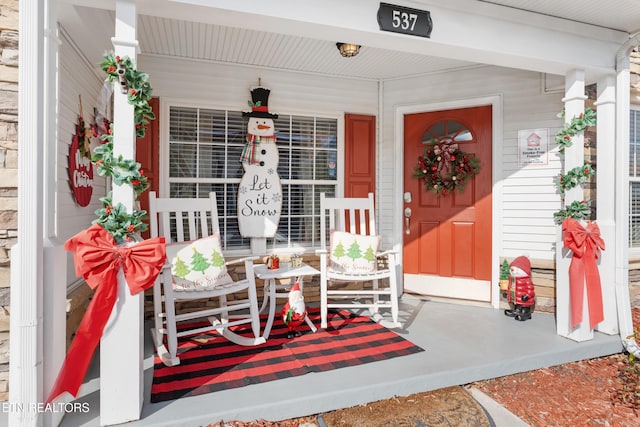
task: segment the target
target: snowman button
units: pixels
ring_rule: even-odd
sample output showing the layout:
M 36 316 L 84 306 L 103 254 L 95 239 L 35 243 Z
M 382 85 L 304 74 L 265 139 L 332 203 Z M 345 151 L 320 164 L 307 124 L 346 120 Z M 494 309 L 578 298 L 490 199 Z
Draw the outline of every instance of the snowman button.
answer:
M 260 163 L 260 166 L 264 166 L 264 161 L 260 161 L 259 165 Z
M 261 152 L 262 155 L 264 155 L 268 152 L 264 149 L 262 149 Z

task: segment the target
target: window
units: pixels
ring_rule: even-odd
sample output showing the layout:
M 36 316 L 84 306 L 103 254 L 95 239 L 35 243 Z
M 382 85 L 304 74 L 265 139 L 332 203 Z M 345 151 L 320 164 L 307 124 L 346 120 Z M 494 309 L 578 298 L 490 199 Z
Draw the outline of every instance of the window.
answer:
M 231 111 L 175 106 L 169 106 L 169 133 L 168 177 L 170 197 L 206 197 L 211 190 L 217 193 L 220 225 L 225 250 L 249 249 L 250 239 L 242 238 L 239 233 L 237 217 L 237 193 L 243 170 L 240 158 L 245 141 L 247 121 L 240 111 Z M 319 244 L 319 194 L 324 191 L 329 196 L 335 196 L 338 181 L 337 166 L 337 134 L 338 120 L 334 118 L 281 115 L 274 120 L 279 154 L 278 173 L 282 184 L 283 194 L 282 212 L 276 237 L 267 239 L 267 248 L 277 248 L 297 246 L 313 247 Z
M 440 121 L 431 126 L 424 134 L 422 140 L 422 144 L 431 144 L 435 141 L 438 143 L 447 143 L 471 141 L 473 138 L 471 132 L 461 123 L 454 121 Z
M 630 248 L 640 249 L 640 109 L 633 109 L 633 105 L 630 114 L 630 132 L 629 175 L 630 187 L 629 191 L 630 203 L 629 222 L 630 228 L 629 232 Z

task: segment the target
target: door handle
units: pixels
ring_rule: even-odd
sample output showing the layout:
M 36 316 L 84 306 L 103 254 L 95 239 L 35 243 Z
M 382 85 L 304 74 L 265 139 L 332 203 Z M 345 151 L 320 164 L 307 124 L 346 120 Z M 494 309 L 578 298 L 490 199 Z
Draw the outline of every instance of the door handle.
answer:
M 405 221 L 405 234 L 409 235 L 410 233 L 410 218 L 412 214 L 412 211 L 410 207 L 406 207 L 404 211 Z

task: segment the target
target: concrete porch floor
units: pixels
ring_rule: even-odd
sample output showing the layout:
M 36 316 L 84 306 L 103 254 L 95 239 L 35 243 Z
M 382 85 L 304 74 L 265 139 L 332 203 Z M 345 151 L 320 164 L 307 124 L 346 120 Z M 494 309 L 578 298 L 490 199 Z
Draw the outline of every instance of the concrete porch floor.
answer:
M 145 352 L 145 401 L 140 420 L 126 424 L 132 426 L 202 426 L 219 421 L 266 419 L 274 421 L 314 414 L 388 398 L 397 395 L 406 395 L 571 362 L 622 352 L 621 337 L 595 333 L 594 340 L 578 343 L 556 335 L 555 316 L 545 313 L 534 313 L 531 321 L 519 322 L 505 316 L 501 310 L 433 301 L 409 295 L 403 295 L 400 307 L 401 319 L 405 327 L 397 333 L 426 350 L 418 354 L 320 373 L 316 373 L 198 396 L 158 403 L 149 403 L 152 372 L 153 349 L 148 339 Z M 82 395 L 77 401 L 89 403 L 89 413 L 67 413 L 61 426 L 99 426 L 99 380 L 95 366 L 90 378 L 81 390 Z

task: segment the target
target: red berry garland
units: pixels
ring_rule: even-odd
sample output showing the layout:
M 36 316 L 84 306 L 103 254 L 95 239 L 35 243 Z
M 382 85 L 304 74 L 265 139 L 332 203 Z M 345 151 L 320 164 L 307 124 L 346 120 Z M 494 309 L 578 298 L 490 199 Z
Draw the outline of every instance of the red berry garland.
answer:
M 435 140 L 426 147 L 423 155 L 418 158 L 418 163 L 415 168 L 414 172 L 414 176 L 422 180 L 424 184 L 424 188 L 444 197 L 455 190 L 463 191 L 466 181 L 479 173 L 479 162 L 477 158 L 462 151 L 458 148 L 458 144 L 452 143 L 439 143 Z
M 152 90 L 146 73 L 135 70 L 133 62 L 129 57 L 122 58 L 111 53 L 106 53 L 100 65 L 107 75 L 108 81 L 112 82 L 121 77 L 125 84 L 128 103 L 134 106 L 134 116 L 136 136 L 144 138 L 149 120 L 155 120 L 149 101 L 151 97 Z M 114 156 L 112 124 L 107 133 L 101 136 L 102 144 L 95 148 L 92 159 L 100 176 L 110 176 L 114 184 L 119 185 L 129 184 L 137 196 L 149 188 L 149 183 L 139 162 L 129 159 L 124 159 L 122 155 Z M 111 192 L 106 196 L 101 198 L 102 208 L 97 210 L 98 219 L 93 222 L 98 223 L 110 233 L 118 243 L 129 241 L 138 233 L 146 230 L 147 226 L 143 221 L 146 216 L 146 210 L 134 210 L 130 214 L 120 202 L 114 206 Z

